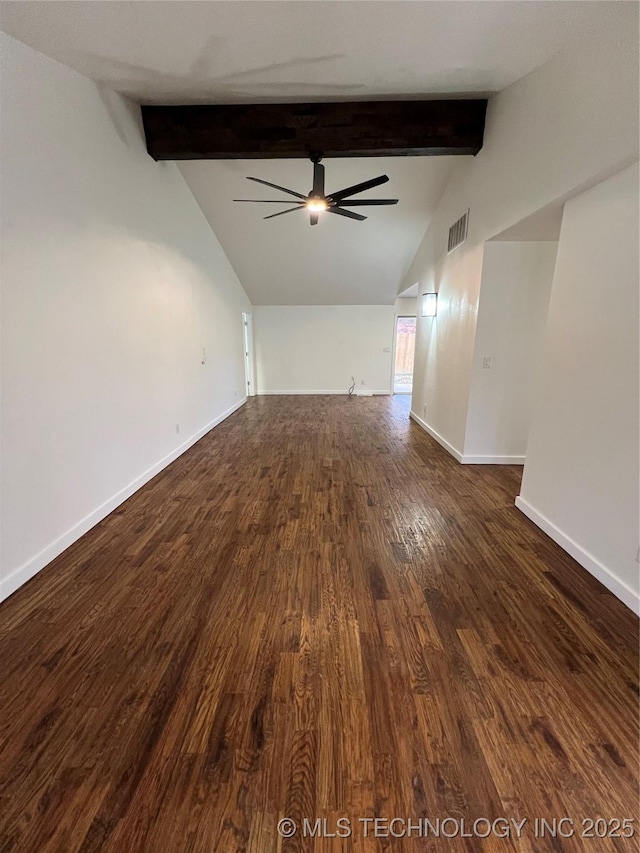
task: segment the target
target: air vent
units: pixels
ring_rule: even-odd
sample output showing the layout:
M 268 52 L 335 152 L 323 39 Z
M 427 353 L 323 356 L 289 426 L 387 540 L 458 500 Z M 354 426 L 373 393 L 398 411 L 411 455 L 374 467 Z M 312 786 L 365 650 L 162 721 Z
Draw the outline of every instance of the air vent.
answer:
M 449 228 L 448 247 L 448 253 L 451 253 L 453 250 L 466 241 L 467 236 L 469 209 Z

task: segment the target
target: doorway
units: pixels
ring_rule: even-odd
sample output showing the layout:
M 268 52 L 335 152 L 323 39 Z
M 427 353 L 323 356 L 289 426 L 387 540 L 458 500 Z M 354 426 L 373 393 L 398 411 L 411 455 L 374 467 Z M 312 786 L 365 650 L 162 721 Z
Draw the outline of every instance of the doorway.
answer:
M 250 313 L 242 312 L 243 334 L 243 344 L 245 368 L 245 389 L 247 398 L 256 394 L 255 385 L 255 378 L 253 351 L 252 317 Z
M 395 332 L 393 394 L 411 394 L 414 362 L 416 326 L 416 316 L 397 316 Z

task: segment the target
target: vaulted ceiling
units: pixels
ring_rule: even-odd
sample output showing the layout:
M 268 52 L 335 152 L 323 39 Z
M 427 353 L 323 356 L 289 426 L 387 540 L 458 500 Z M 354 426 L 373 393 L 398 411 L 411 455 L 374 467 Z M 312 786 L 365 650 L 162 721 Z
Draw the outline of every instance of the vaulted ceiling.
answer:
M 363 223 L 321 213 L 317 227 L 310 227 L 308 213 L 299 211 L 265 221 L 262 217 L 291 206 L 285 195 L 248 181 L 245 176 L 254 176 L 307 194 L 311 188 L 312 164 L 304 160 L 237 160 L 180 162 L 179 167 L 254 304 L 385 304 L 393 301 L 427 226 L 431 212 L 442 194 L 453 164 L 459 157 L 392 157 L 388 158 L 332 158 L 325 161 L 327 193 L 385 173 L 391 178 L 384 186 L 360 194 L 358 198 L 392 197 L 400 199 L 397 206 L 357 208 L 369 218 Z M 282 206 L 232 203 L 233 198 L 278 198 L 281 194 L 285 200 Z
M 323 2 L 304 0 L 238 0 L 205 2 L 137 0 L 131 2 L 30 0 L 2 4 L 2 29 L 26 43 L 141 103 L 228 103 L 282 100 L 364 100 L 384 96 L 420 97 L 441 93 L 487 93 L 499 91 L 546 61 L 569 44 L 596 31 L 606 20 L 608 3 L 537 0 L 530 2 L 465 2 L 406 0 L 327 0 Z
M 231 103 L 404 99 L 489 94 L 501 90 L 569 46 L 594 35 L 606 23 L 611 3 L 556 0 L 526 2 L 423 0 L 314 0 L 239 0 L 206 2 L 141 0 L 130 2 L 18 0 L 2 3 L 2 30 L 136 102 L 150 104 Z M 392 302 L 452 170 L 466 157 L 325 159 L 328 187 L 339 188 L 386 172 L 390 178 L 383 195 L 401 199 L 396 207 L 366 209 L 369 218 L 362 224 L 327 215 L 316 229 L 300 213 L 265 221 L 262 206 L 233 204 L 232 198 L 273 198 L 269 190 L 258 196 L 243 176 L 252 175 L 307 193 L 310 188 L 311 165 L 303 160 L 189 161 L 179 167 L 253 301 L 259 304 L 298 303 L 377 303 Z

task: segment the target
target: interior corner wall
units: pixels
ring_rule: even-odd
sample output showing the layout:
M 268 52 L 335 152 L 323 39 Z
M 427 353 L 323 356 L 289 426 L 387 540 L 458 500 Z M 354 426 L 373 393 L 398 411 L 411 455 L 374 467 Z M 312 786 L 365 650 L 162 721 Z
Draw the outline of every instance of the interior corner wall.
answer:
M 15 40 L 2 35 L 2 259 L 2 559 L 0 565 L 0 597 L 7 596 L 243 401 L 244 377 L 241 314 L 251 304 L 175 164 L 154 162 L 146 153 L 138 107 Z
M 482 463 L 523 464 L 531 420 L 534 390 L 551 289 L 558 242 L 489 242 L 485 244 L 463 457 L 463 462 Z
M 418 318 L 412 411 L 445 446 L 460 456 L 464 450 L 483 259 L 485 241 L 547 205 L 575 195 L 638 160 L 638 5 L 618 3 L 610 24 L 588 42 L 561 54 L 489 100 L 483 148 L 473 159 L 464 158 L 454 171 L 400 289 L 419 283 L 419 291 L 439 291 L 437 318 Z M 448 228 L 469 208 L 470 212 L 467 242 L 447 255 Z
M 346 394 L 355 377 L 355 392 L 390 394 L 395 311 L 393 305 L 359 305 L 353 306 L 331 305 L 303 306 L 254 306 L 253 311 L 258 394 Z
M 424 318 L 418 310 L 417 316 L 413 387 L 411 409 L 413 417 L 450 452 L 460 461 L 463 455 L 478 298 L 482 265 L 483 249 L 482 244 L 452 254 L 446 263 L 439 261 L 436 266 L 425 271 L 420 282 L 420 292 L 438 292 L 437 316 Z M 427 232 L 427 241 L 433 236 Z
M 639 344 L 639 173 L 637 165 L 601 183 L 565 204 L 541 363 L 541 373 L 518 506 L 637 613 L 640 608 L 638 552 L 639 534 Z

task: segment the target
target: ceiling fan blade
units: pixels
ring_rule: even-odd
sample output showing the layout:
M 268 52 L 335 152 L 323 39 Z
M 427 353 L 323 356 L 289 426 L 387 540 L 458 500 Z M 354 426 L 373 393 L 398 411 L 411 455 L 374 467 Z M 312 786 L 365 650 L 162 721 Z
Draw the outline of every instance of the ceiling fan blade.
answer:
M 272 183 L 253 177 L 247 177 L 247 179 L 282 191 L 301 199 L 306 199 L 307 196 L 294 191 Z
M 286 210 L 270 215 L 263 217 L 263 219 L 268 219 L 272 218 L 291 212 L 304 209 L 304 206 L 295 206 L 297 207 L 290 208 Z
M 311 212 L 310 215 L 310 224 L 313 225 L 317 225 L 319 220 L 319 213 L 317 212 Z
M 398 199 L 374 199 L 352 200 L 344 200 L 339 202 L 339 206 L 343 207 L 348 206 L 352 207 L 353 206 L 382 205 L 394 205 L 398 203 Z
M 233 199 L 234 202 L 265 203 L 274 203 L 278 204 L 293 203 L 288 199 L 270 200 L 260 199 Z M 302 205 L 306 202 L 300 201 L 295 203 Z
M 313 177 L 313 195 L 319 197 L 324 198 L 325 176 L 325 169 L 320 163 L 314 162 Z
M 380 185 L 389 181 L 389 178 L 386 174 L 378 177 L 344 189 L 330 195 L 330 196 L 334 201 L 338 202 L 342 199 L 352 195 Z
M 360 221 L 364 221 L 367 217 L 342 208 L 335 206 L 337 207 L 331 207 L 327 209 L 326 213 L 336 214 Z

